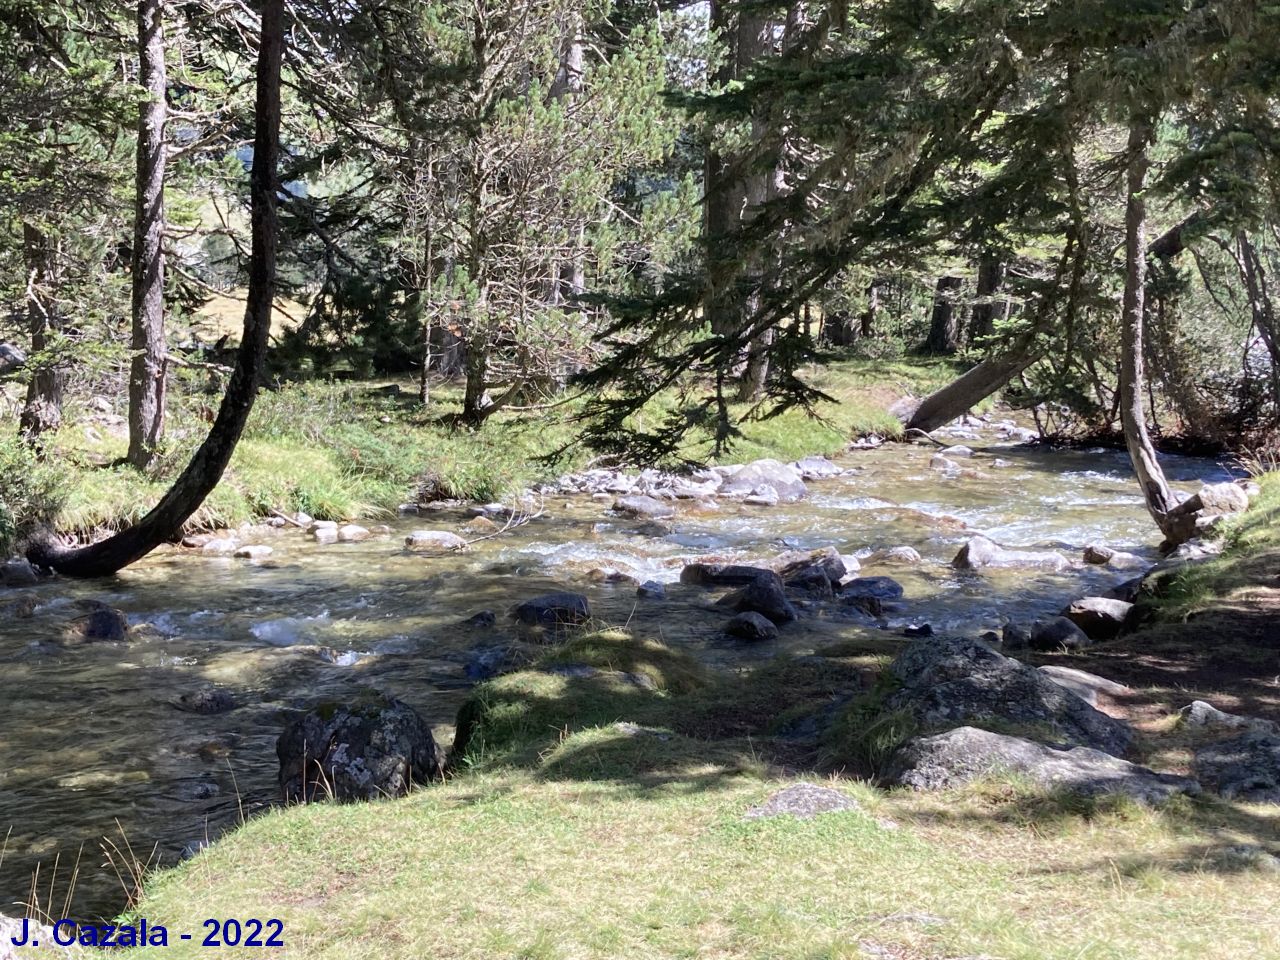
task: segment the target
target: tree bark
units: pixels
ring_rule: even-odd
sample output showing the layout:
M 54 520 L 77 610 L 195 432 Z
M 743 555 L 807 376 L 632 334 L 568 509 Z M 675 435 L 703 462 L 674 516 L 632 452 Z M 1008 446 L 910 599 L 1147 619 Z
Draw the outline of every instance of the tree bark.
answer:
M 23 223 L 23 250 L 28 274 L 26 305 L 32 355 L 45 351 L 55 342 L 62 326 L 57 303 L 52 292 L 58 281 L 58 242 L 35 225 Z M 61 424 L 66 375 L 58 358 L 47 358 L 35 364 L 19 423 L 20 433 L 26 442 L 38 450 L 42 449 L 44 435 L 55 433 Z
M 1150 163 L 1148 153 L 1153 134 L 1150 122 L 1135 120 L 1130 123 L 1126 193 L 1125 286 L 1123 300 L 1122 350 L 1120 380 L 1120 414 L 1127 449 L 1148 510 L 1162 531 L 1167 533 L 1169 525 L 1168 514 L 1176 505 L 1148 432 L 1143 394 L 1145 387 L 1144 358 L 1145 290 L 1147 264 L 1145 187 Z
M 929 334 L 923 348 L 923 353 L 939 355 L 951 355 L 956 353 L 960 344 L 960 328 L 958 320 L 957 300 L 963 281 L 961 277 L 943 276 L 937 280 Z
M 165 131 L 167 116 L 167 84 L 162 0 L 138 0 L 137 16 L 140 81 L 148 97 L 139 107 L 137 142 L 135 219 L 132 258 L 132 357 L 129 387 L 129 463 L 140 470 L 150 466 L 162 435 L 165 406 L 166 354 L 164 338 L 164 287 L 165 265 L 163 238 L 165 223 L 164 185 L 166 160 Z
M 985 359 L 948 385 L 936 391 L 924 400 L 904 426 L 908 429 L 916 429 L 928 432 L 942 426 L 960 416 L 1031 366 L 1040 356 L 1032 347 L 1033 338 L 1027 335 L 1007 350 Z
M 986 256 L 979 263 L 969 339 L 971 344 L 991 336 L 994 331 L 996 318 L 1007 314 L 1008 302 L 997 298 L 1004 281 L 1005 266 L 1002 261 L 994 257 Z
M 69 548 L 48 537 L 37 539 L 26 553 L 31 561 L 70 576 L 95 577 L 111 575 L 173 538 L 219 482 L 246 424 L 262 380 L 273 307 L 278 229 L 276 172 L 279 150 L 281 65 L 284 42 L 284 0 L 263 0 L 261 7 L 261 32 L 257 63 L 255 137 L 251 177 L 252 212 L 251 217 L 252 246 L 248 296 L 242 340 L 222 404 L 210 432 L 186 468 L 156 506 L 135 525 L 106 540 L 85 547 Z

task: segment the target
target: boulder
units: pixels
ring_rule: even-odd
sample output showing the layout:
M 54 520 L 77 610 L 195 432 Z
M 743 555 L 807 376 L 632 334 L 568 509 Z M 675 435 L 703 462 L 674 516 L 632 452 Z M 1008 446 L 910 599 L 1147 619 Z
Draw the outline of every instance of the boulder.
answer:
M 941 451 L 941 455 L 945 457 L 960 459 L 972 458 L 974 455 L 974 450 L 968 446 L 962 445 L 954 445 L 946 448 Z
M 800 473 L 795 467 L 772 459 L 763 459 L 741 467 L 724 480 L 719 491 L 721 495 L 732 497 L 767 496 L 766 491 L 771 491 L 781 503 L 798 501 L 806 496 L 807 489 Z
M 239 548 L 238 541 L 230 537 L 214 537 L 203 542 L 200 548 L 202 553 L 210 555 L 223 555 L 234 554 Z
M 490 610 L 482 610 L 461 621 L 459 625 L 464 627 L 475 628 L 484 628 L 496 626 L 497 619 L 496 614 Z
M 119 642 L 129 639 L 130 629 L 127 617 L 121 611 L 99 603 L 87 614 L 72 621 L 66 629 L 64 637 L 68 643 L 101 642 Z
M 952 561 L 952 567 L 962 570 L 980 570 L 988 568 L 1016 568 L 1041 569 L 1057 572 L 1067 569 L 1070 565 L 1069 561 L 1060 554 L 1053 552 L 1010 550 L 1002 547 L 986 537 L 979 535 L 970 539 Z
M 171 702 L 172 706 L 185 712 L 203 715 L 214 715 L 228 712 L 236 709 L 237 703 L 234 697 L 229 691 L 215 687 L 206 687 L 181 695 Z
M 1144 581 L 1144 577 L 1136 577 L 1122 582 L 1104 593 L 1103 598 L 1117 600 L 1132 604 L 1136 602 L 1141 594 Z
M 501 644 L 476 648 L 468 652 L 464 665 L 464 673 L 468 680 L 479 682 L 522 668 L 531 662 L 531 656 L 523 648 L 508 644 Z
M 882 601 L 900 600 L 904 594 L 903 586 L 891 577 L 873 576 L 871 577 L 860 577 L 847 581 L 841 586 L 840 597 L 842 601 L 850 601 L 862 599 L 874 599 Z
M 703 586 L 743 586 L 750 583 L 760 576 L 774 573 L 767 568 L 743 565 L 704 563 L 689 563 L 682 568 L 680 579 L 681 583 Z
M 1221 516 L 1243 512 L 1249 508 L 1250 500 L 1247 490 L 1233 482 L 1204 485 L 1195 496 L 1199 501 L 1199 513 L 1208 516 Z
M 830 581 L 833 587 L 839 584 L 847 575 L 849 571 L 845 559 L 832 547 L 811 551 L 794 551 L 783 554 L 773 561 L 772 568 L 785 582 L 803 574 L 807 576 L 810 571 L 818 571 Z
M 272 547 L 265 545 L 246 545 L 236 549 L 234 553 L 235 557 L 240 559 L 261 560 L 271 556 L 274 552 Z
M 1075 693 L 1091 705 L 1096 707 L 1098 694 L 1103 693 L 1113 696 L 1118 696 L 1131 692 L 1127 686 L 1082 670 L 1056 665 L 1046 665 L 1038 668 L 1041 672 L 1060 685 Z
M 1003 648 L 1007 650 L 1020 650 L 1028 648 L 1030 644 L 1030 635 L 1028 631 L 1012 623 L 1008 623 L 1003 626 L 1001 637 L 1001 643 Z
M 967 638 L 929 638 L 908 644 L 887 670 L 901 686 L 884 701 L 889 709 L 908 709 L 924 727 L 934 729 L 991 722 L 1034 728 L 1063 746 L 1088 746 L 1116 756 L 1123 754 L 1134 738 L 1128 725 L 1099 711 L 1033 667 L 1003 655 L 981 641 Z
M 1034 621 L 1031 629 L 1029 645 L 1032 650 L 1043 651 L 1076 650 L 1089 646 L 1092 642 L 1088 635 L 1070 619 L 1060 616 L 1052 618 Z
M 834 599 L 834 589 L 831 581 L 826 572 L 817 567 L 807 567 L 800 570 L 784 580 L 786 590 L 805 599 L 828 601 Z
M 810 456 L 794 462 L 792 466 L 800 475 L 803 481 L 822 480 L 840 476 L 844 472 L 842 468 L 825 457 L 817 456 Z
M 722 605 L 728 606 L 739 612 L 754 612 L 762 615 L 777 624 L 784 624 L 798 619 L 798 612 L 786 596 L 783 583 L 779 577 L 771 571 L 767 571 L 743 587 L 727 595 L 718 602 Z
M 371 538 L 374 534 L 369 530 L 359 525 L 353 524 L 347 524 L 338 528 L 336 532 L 338 542 L 347 543 L 363 542 Z
M 1197 700 L 1180 710 L 1180 720 L 1184 725 L 1214 729 L 1228 730 L 1251 729 L 1267 732 L 1280 732 L 1280 725 L 1264 719 L 1231 714 L 1218 709 L 1206 702 Z
M 1194 771 L 1203 784 L 1226 799 L 1254 803 L 1280 804 L 1280 734 L 1252 728 L 1233 738 L 1208 744 L 1197 750 L 1194 759 Z
M 914 565 L 921 562 L 922 558 L 918 551 L 911 547 L 904 545 L 875 551 L 862 561 L 863 566 L 884 565 Z
M 759 642 L 775 640 L 779 635 L 778 627 L 769 619 L 759 613 L 748 611 L 737 615 L 725 626 L 725 631 L 728 635 L 751 642 Z
M 966 726 L 934 736 L 913 739 L 897 750 L 884 777 L 890 785 L 905 786 L 919 791 L 955 788 L 992 775 L 1015 774 L 1043 787 L 1089 797 L 1107 794 L 1123 794 L 1145 804 L 1159 804 L 1178 794 L 1197 794 L 1200 786 L 1192 779 L 1157 773 L 1098 750 L 1082 747 L 1057 749 L 1024 739 Z
M 558 592 L 539 596 L 522 602 L 514 608 L 513 615 L 517 620 L 528 625 L 550 627 L 581 624 L 590 619 L 590 610 L 588 598 L 580 594 L 567 592 Z
M 1085 597 L 1070 604 L 1061 612 L 1061 616 L 1073 622 L 1092 640 L 1112 640 L 1119 635 L 1133 607 L 1133 603 L 1102 597 Z
M 598 584 L 622 584 L 639 586 L 640 582 L 637 577 L 618 569 L 610 567 L 595 567 L 587 572 L 587 578 L 590 582 Z
M 799 819 L 809 819 L 822 814 L 861 810 L 860 804 L 853 798 L 842 791 L 832 788 L 804 782 L 794 784 L 774 793 L 760 805 L 750 808 L 744 815 L 743 820 L 766 819 L 781 816 L 789 816 Z
M 644 582 L 637 587 L 637 596 L 646 599 L 661 600 L 665 600 L 667 595 L 665 586 L 660 582 L 650 580 Z
M 467 542 L 463 537 L 448 531 L 416 530 L 407 535 L 404 542 L 406 548 L 413 551 L 440 554 L 462 550 L 467 547 Z
M 675 507 L 669 503 L 646 495 L 634 495 L 619 497 L 614 503 L 612 508 L 615 512 L 631 517 L 643 519 L 663 519 L 673 517 L 676 513 Z
M 23 558 L 14 558 L 0 565 L 0 585 L 11 587 L 22 587 L 35 585 L 39 579 L 36 569 L 29 561 Z
M 402 796 L 415 786 L 442 779 L 445 766 L 445 755 L 435 742 L 429 725 L 406 703 L 370 691 L 351 704 L 322 706 L 314 709 L 286 729 L 277 742 L 280 792 L 285 803 L 330 799 L 352 801 Z
M 946 473 L 958 473 L 961 468 L 958 463 L 941 454 L 934 454 L 931 458 L 929 464 L 929 469 Z
M 20 368 L 27 362 L 27 356 L 24 350 L 15 343 L 0 343 L 0 375 L 4 375 Z

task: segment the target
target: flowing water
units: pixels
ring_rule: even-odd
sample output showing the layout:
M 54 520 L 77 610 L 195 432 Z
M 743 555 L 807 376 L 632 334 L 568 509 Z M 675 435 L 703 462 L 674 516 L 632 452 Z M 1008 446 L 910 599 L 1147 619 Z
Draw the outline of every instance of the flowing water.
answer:
M 977 530 L 1012 548 L 1057 548 L 1074 558 L 1091 541 L 1153 557 L 1154 533 L 1121 452 L 1058 452 L 975 444 L 981 456 L 964 464 L 977 474 L 947 478 L 929 468 L 931 449 L 897 445 L 850 453 L 838 461 L 852 473 L 812 484 L 804 502 L 767 508 L 723 502 L 717 511 L 684 506 L 665 532 L 611 515 L 608 503 L 584 498 L 549 498 L 543 517 L 456 555 L 429 558 L 404 552 L 402 536 L 414 528 L 459 529 L 462 512 L 398 521 L 391 536 L 356 544 L 318 545 L 297 529 L 266 536 L 275 553 L 262 563 L 164 551 L 105 583 L 50 582 L 28 591 L 39 603 L 33 616 L 0 618 L 0 914 L 28 901 L 33 870 L 40 864 L 38 900 L 50 911 L 61 914 L 72 864 L 80 862 L 72 914 L 90 918 L 118 911 L 125 895 L 103 843 L 167 865 L 276 798 L 275 740 L 294 711 L 371 686 L 408 702 L 438 729 L 450 725 L 466 692 L 468 652 L 514 635 L 505 613 L 514 602 L 553 589 L 586 592 L 597 618 L 655 634 L 728 670 L 782 651 L 799 653 L 868 627 L 831 620 L 789 625 L 776 645 L 743 649 L 720 638 L 725 613 L 709 609 L 707 592 L 675 585 L 665 601 L 637 600 L 634 586 L 590 583 L 588 571 L 603 566 L 674 585 L 683 562 L 699 555 L 761 561 L 789 549 L 834 546 L 847 555 L 898 545 L 913 545 L 925 559 L 920 566 L 867 569 L 900 580 L 908 598 L 888 627 L 929 621 L 937 632 L 976 632 L 1054 612 L 1073 597 L 1114 585 L 1128 575 L 1096 568 L 1044 573 L 958 574 L 947 566 L 965 539 Z M 128 642 L 64 646 L 58 641 L 66 624 L 92 599 L 125 611 L 134 627 Z M 177 696 L 213 684 L 233 692 L 240 708 L 217 716 L 191 715 L 171 705 Z M 1228 475 L 1212 462 L 1169 458 L 1165 468 L 1184 489 Z M 459 627 L 460 620 L 485 608 L 499 613 L 495 628 Z

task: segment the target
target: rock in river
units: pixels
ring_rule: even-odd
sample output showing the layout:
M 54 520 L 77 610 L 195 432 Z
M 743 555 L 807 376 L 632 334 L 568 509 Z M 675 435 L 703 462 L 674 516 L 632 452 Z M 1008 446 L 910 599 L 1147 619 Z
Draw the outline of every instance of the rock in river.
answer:
M 780 578 L 770 571 L 766 571 L 742 588 L 727 595 L 719 603 L 740 612 L 752 612 L 760 614 L 777 624 L 784 624 L 798 619 L 798 612 L 786 596 L 784 586 Z
M 952 561 L 953 568 L 964 570 L 981 570 L 987 568 L 1020 568 L 1041 569 L 1057 572 L 1067 569 L 1071 564 L 1065 557 L 1055 552 L 1024 551 L 1006 549 L 986 537 L 980 535 L 971 538 Z
M 430 726 L 407 704 L 370 691 L 350 705 L 328 705 L 315 708 L 289 727 L 277 741 L 281 795 L 286 803 L 328 799 L 343 801 L 367 800 L 404 795 L 413 787 L 442 779 L 446 757 L 434 740 Z
M 1086 597 L 1072 603 L 1062 611 L 1061 616 L 1073 622 L 1092 640 L 1109 640 L 1119 636 L 1133 608 L 1133 604 L 1116 599 L 1101 597 Z
M 120 642 L 129 638 L 130 628 L 127 618 L 121 611 L 98 603 L 89 613 L 71 622 L 64 633 L 64 638 L 68 643 L 101 642 Z
M 683 567 L 680 577 L 681 583 L 703 586 L 743 586 L 763 575 L 773 573 L 768 568 L 733 564 L 691 563 Z
M 1157 773 L 1100 751 L 1084 747 L 1057 749 L 1028 740 L 963 726 L 935 736 L 912 739 L 895 753 L 885 778 L 888 783 L 925 791 L 961 786 L 991 775 L 1017 774 L 1042 787 L 1063 790 L 1079 795 L 1123 794 L 1143 803 L 1158 804 L 1177 794 L 1198 794 L 1200 785 L 1188 778 Z
M 672 504 L 646 495 L 632 495 L 618 498 L 614 503 L 612 508 L 615 512 L 628 516 L 643 519 L 665 519 L 675 516 L 676 510 Z
M 404 540 L 406 548 L 410 550 L 427 553 L 445 553 L 462 550 L 467 547 L 467 541 L 458 535 L 448 531 L 416 530 L 410 533 Z
M 584 595 L 567 592 L 560 592 L 543 595 L 524 601 L 514 608 L 513 614 L 516 619 L 528 625 L 550 627 L 585 623 L 590 617 L 590 609 L 588 600 Z
M 795 502 L 806 497 L 807 489 L 799 471 L 794 467 L 772 459 L 763 459 L 741 467 L 725 479 L 719 490 L 720 495 L 732 497 L 746 497 L 754 495 L 767 498 L 770 492 L 781 503 Z

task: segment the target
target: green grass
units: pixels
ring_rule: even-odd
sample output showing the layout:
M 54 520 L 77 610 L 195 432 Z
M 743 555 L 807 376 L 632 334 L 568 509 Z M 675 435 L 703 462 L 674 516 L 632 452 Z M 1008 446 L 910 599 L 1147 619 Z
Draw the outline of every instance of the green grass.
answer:
M 1160 622 L 1182 622 L 1218 609 L 1241 607 L 1264 599 L 1280 600 L 1274 593 L 1280 586 L 1277 574 L 1280 569 L 1280 473 L 1268 473 L 1257 478 L 1261 491 L 1248 512 L 1226 521 L 1222 533 L 1224 549 L 1221 556 L 1160 578 L 1158 592 L 1142 601 L 1151 619 Z
M 422 491 L 441 497 L 487 501 L 507 498 L 530 485 L 584 465 L 591 453 L 571 444 L 580 426 L 574 419 L 581 405 L 573 402 L 547 410 L 499 412 L 479 431 L 455 427 L 448 418 L 458 409 L 459 389 L 453 385 L 437 388 L 426 408 L 414 401 L 409 383 L 398 396 L 382 390 L 383 383 L 302 382 L 262 393 L 224 480 L 192 521 L 191 528 L 232 527 L 279 511 L 303 511 L 318 519 L 353 520 L 383 517 Z M 207 428 L 206 418 L 218 399 L 190 380 L 171 392 L 165 452 L 156 468 L 146 477 L 121 464 L 127 445 L 123 427 L 104 427 L 73 406 L 38 482 L 31 482 L 33 464 L 7 471 L 16 480 L 0 481 L 0 548 L 7 548 L 32 523 L 49 516 L 61 530 L 88 535 L 120 528 L 146 514 L 184 465 Z M 940 361 L 886 362 L 848 360 L 811 371 L 811 381 L 834 398 L 820 405 L 817 419 L 798 411 L 742 424 L 744 437 L 720 457 L 720 462 L 743 462 L 764 457 L 788 460 L 811 454 L 839 452 L 850 438 L 868 433 L 895 434 L 901 427 L 886 409 L 904 394 L 924 394 L 954 377 L 955 366 Z M 682 454 L 708 460 L 711 442 L 694 437 Z M 558 463 L 546 462 L 546 455 L 565 446 L 572 448 Z M 0 464 L 24 453 L 0 450 Z M 658 416 L 669 400 L 661 397 L 651 407 Z
M 824 683 L 811 658 L 781 661 L 744 676 L 715 677 L 668 647 L 614 630 L 591 629 L 548 652 L 542 666 L 573 663 L 646 674 L 656 683 L 636 686 L 608 673 L 573 679 L 531 669 L 482 684 L 471 699 L 469 761 L 452 780 L 395 801 L 290 808 L 258 817 L 179 868 L 151 876 L 135 913 L 180 932 L 198 932 L 205 917 L 278 917 L 284 922 L 285 958 L 612 960 L 616 958 L 929 958 L 983 956 L 1025 960 L 1277 957 L 1274 910 L 1280 877 L 1232 865 L 1219 854 L 1229 843 L 1274 836 L 1275 812 L 1247 811 L 1235 819 L 1220 806 L 1184 803 L 1153 811 L 1120 801 L 1078 802 L 998 778 L 962 792 L 933 795 L 885 793 L 853 781 L 830 781 L 860 803 L 862 810 L 809 819 L 742 820 L 744 812 L 798 777 L 778 765 L 777 745 L 768 735 L 800 701 L 816 703 L 857 682 L 858 658 L 829 663 Z M 136 955 L 168 959 L 239 954 L 198 947 L 199 938 Z M 728 711 L 733 689 L 743 692 L 737 721 L 708 724 L 698 705 L 710 701 Z

